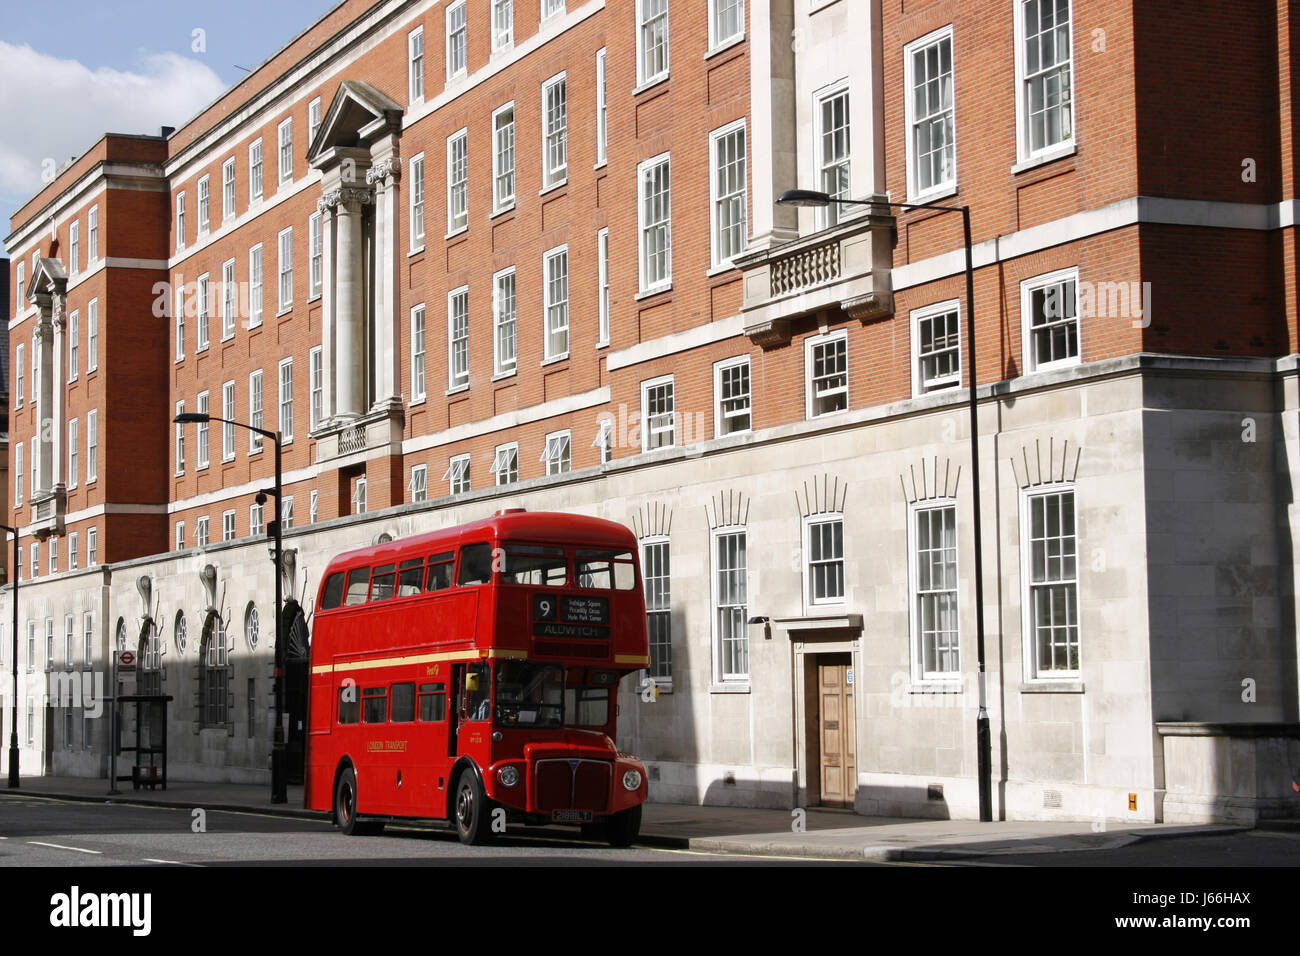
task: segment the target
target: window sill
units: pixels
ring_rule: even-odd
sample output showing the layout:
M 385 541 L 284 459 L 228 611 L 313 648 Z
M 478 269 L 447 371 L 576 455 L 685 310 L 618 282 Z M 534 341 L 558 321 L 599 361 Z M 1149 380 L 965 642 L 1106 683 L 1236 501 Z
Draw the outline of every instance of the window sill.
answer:
M 280 309 L 276 314 L 277 319 L 284 317 L 292 312 L 292 304 L 287 306 Z
M 488 219 L 494 219 L 503 215 L 514 211 L 516 207 L 514 201 L 511 201 L 508 205 L 502 206 L 494 210 Z
M 906 204 L 917 205 L 933 203 L 955 196 L 958 192 L 957 184 L 954 182 L 924 193 L 913 195 L 909 193 L 905 201 Z
M 962 389 L 960 382 L 944 385 L 928 388 L 914 389 L 912 399 L 922 399 L 928 396 L 948 392 L 956 392 Z
M 610 343 L 606 340 L 607 341 L 598 341 L 595 347 L 597 351 L 609 348 Z
M 445 393 L 446 396 L 450 396 L 468 391 L 470 386 L 466 384 L 450 387 Z
M 744 31 L 737 36 L 721 41 L 721 43 L 708 51 L 704 56 L 704 60 L 708 60 L 744 42 L 746 37 Z
M 593 170 L 597 171 L 606 168 L 608 164 L 607 159 L 602 159 L 593 165 Z
M 1024 159 L 1011 167 L 1010 171 L 1013 175 L 1021 173 L 1055 161 L 1075 155 L 1077 151 L 1077 142 L 1072 141 L 1068 144 L 1058 147 L 1037 156 Z
M 309 295 L 308 304 L 320 300 L 322 297 L 322 293 L 319 291 L 312 295 Z M 262 323 L 258 322 L 257 324 L 259 325 Z
M 544 196 L 551 192 L 558 190 L 567 185 L 567 174 L 565 177 L 551 184 L 544 186 L 539 192 L 538 196 Z
M 710 268 L 706 273 L 706 278 L 711 278 L 723 274 L 727 272 L 736 271 L 737 267 L 730 261 L 726 261 Z
M 444 241 L 450 240 L 467 232 L 468 228 L 467 222 L 465 225 L 455 228 L 444 235 Z
M 1086 685 L 1079 679 L 1067 680 L 1061 680 L 1043 679 L 1034 681 L 1022 682 L 1017 689 L 1022 693 L 1041 693 L 1084 694 Z
M 1026 370 L 1025 375 L 1029 375 L 1041 373 L 1045 373 L 1079 366 L 1081 362 L 1078 356 L 1067 359 L 1036 366 L 1031 369 Z
M 426 249 L 425 245 L 423 245 L 410 249 L 407 254 L 408 258 L 410 258 L 424 253 Z
M 224 345 L 225 343 L 233 341 L 235 337 L 233 333 L 227 335 L 223 335 L 220 341 Z
M 263 324 L 263 320 L 260 318 L 250 321 L 245 331 L 250 331 L 261 328 Z M 233 338 L 232 334 L 231 338 Z
M 747 681 L 734 681 L 730 682 L 715 682 L 711 684 L 709 694 L 749 694 L 751 691 L 751 684 Z
M 672 282 L 638 292 L 634 297 L 634 301 L 638 302 L 661 294 L 672 290 Z
M 425 404 L 427 396 L 421 395 L 408 403 L 408 408 L 414 408 Z
M 645 80 L 632 91 L 632 95 L 636 97 L 647 91 L 668 81 L 671 73 L 667 73 Z
M 566 352 L 556 356 L 544 359 L 540 364 L 541 367 L 545 367 L 566 361 L 569 357 L 569 353 Z
M 497 373 L 490 379 L 493 383 L 517 377 L 517 368 L 511 370 Z

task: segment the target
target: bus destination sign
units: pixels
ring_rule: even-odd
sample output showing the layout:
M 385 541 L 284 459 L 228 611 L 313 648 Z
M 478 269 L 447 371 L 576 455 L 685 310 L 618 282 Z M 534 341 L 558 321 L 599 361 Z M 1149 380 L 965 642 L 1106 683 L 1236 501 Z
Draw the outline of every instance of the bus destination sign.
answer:
M 532 599 L 533 633 L 537 637 L 563 638 L 609 639 L 609 601 L 605 597 L 563 596 L 558 597 L 547 594 L 535 594 Z

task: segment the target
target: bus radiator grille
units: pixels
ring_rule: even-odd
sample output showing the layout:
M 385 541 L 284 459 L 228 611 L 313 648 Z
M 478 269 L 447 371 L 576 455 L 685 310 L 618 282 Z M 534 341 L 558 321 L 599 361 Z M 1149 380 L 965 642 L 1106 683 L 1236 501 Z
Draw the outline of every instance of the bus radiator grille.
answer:
M 537 809 L 543 813 L 561 809 L 575 809 L 603 812 L 607 809 L 612 765 L 604 761 L 554 758 L 537 761 L 535 774 L 537 801 Z

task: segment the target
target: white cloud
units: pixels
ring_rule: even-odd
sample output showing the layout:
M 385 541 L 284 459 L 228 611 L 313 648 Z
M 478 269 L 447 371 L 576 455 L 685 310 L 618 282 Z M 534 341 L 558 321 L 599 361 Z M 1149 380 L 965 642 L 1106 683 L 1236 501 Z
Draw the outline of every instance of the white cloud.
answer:
M 77 61 L 41 53 L 26 45 L 15 45 L 0 41 L 0 156 L 0 211 L 6 219 L 45 185 L 42 179 L 43 162 L 52 158 L 58 168 L 90 147 L 106 132 L 157 134 L 162 125 L 180 126 L 219 95 L 227 86 L 210 67 L 175 53 L 139 54 L 137 72 L 103 68 L 92 70 Z

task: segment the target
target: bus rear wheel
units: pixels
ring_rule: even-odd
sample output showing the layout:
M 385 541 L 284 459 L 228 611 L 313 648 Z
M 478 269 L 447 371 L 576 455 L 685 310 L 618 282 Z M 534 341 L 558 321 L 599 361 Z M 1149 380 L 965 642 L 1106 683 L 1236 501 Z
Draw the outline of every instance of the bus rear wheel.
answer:
M 642 808 L 640 804 L 629 809 L 611 815 L 605 823 L 605 836 L 608 843 L 614 847 L 626 847 L 632 844 L 639 834 L 642 815 Z
M 461 842 L 468 845 L 481 845 L 487 842 L 491 833 L 490 823 L 491 811 L 481 785 L 473 770 L 465 769 L 458 779 L 453 816 L 458 836 Z
M 385 824 L 381 822 L 359 822 L 357 811 L 357 789 L 355 772 L 352 767 L 347 767 L 339 777 L 336 787 L 334 803 L 334 821 L 344 835 L 376 835 L 383 832 Z

